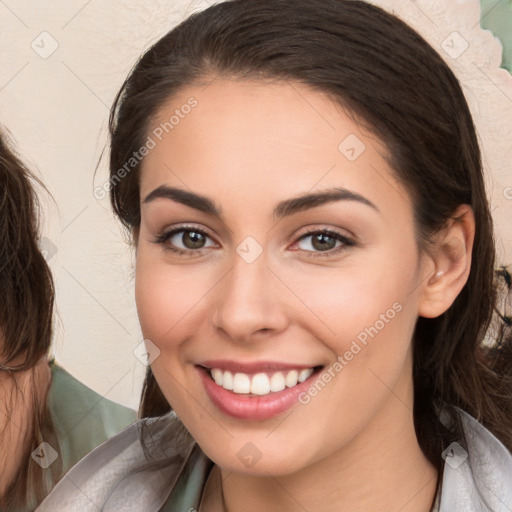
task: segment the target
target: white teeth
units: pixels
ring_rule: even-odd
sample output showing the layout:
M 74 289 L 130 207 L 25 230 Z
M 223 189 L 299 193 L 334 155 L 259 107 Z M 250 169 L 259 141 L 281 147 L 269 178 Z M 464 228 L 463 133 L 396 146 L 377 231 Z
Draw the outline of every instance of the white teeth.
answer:
M 223 378 L 222 387 L 227 390 L 233 390 L 233 376 L 231 372 L 227 371 L 223 373 Z
M 219 386 L 222 386 L 223 384 L 223 372 L 219 369 L 213 369 L 211 373 L 214 380 Z
M 254 375 L 251 381 L 251 393 L 258 395 L 267 395 L 270 391 L 270 381 L 268 377 L 265 373 L 261 373 Z
M 312 374 L 313 373 L 313 369 L 304 369 L 306 370 L 301 370 L 301 372 L 299 374 L 298 381 L 301 383 L 308 379 Z
M 251 376 L 244 373 L 238 372 L 233 375 L 231 372 L 215 368 L 210 371 L 212 377 L 216 384 L 227 390 L 231 390 L 235 393 L 240 394 L 252 394 L 262 396 L 274 392 L 283 391 L 286 387 L 291 388 L 308 379 L 313 374 L 313 368 L 298 370 L 291 370 L 286 373 L 280 372 L 275 372 L 270 376 L 266 373 L 259 373 Z
M 245 394 L 250 393 L 251 385 L 251 380 L 248 375 L 241 373 L 235 373 L 233 380 L 233 392 L 240 394 Z
M 284 376 L 282 372 L 278 372 L 273 375 L 272 376 L 270 380 L 270 389 L 272 392 L 276 392 L 284 390 L 286 386 L 285 385 L 285 380 Z
M 285 381 L 286 387 L 292 387 L 298 384 L 298 371 L 296 370 L 292 370 L 291 372 L 290 370 L 286 376 Z

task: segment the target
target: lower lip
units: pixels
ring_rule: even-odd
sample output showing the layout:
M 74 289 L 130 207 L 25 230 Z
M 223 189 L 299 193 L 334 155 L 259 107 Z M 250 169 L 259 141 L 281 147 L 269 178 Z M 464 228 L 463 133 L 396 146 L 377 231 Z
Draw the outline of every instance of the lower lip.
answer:
M 216 407 L 226 414 L 237 419 L 250 420 L 264 420 L 272 418 L 286 411 L 298 402 L 298 396 L 309 388 L 318 371 L 314 371 L 312 375 L 303 382 L 291 388 L 286 388 L 281 391 L 262 396 L 237 394 L 222 387 L 216 384 L 211 377 L 209 370 L 202 367 L 197 367 L 207 394 Z

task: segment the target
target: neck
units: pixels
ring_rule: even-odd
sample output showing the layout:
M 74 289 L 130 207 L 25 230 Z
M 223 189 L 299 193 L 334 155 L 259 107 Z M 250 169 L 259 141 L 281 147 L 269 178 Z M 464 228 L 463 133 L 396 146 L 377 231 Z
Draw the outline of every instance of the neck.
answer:
M 429 512 L 432 508 L 435 498 L 438 476 L 437 471 L 423 454 L 416 438 L 412 409 L 412 389 L 407 389 L 403 400 L 393 393 L 366 429 L 349 443 L 326 458 L 291 475 L 260 477 L 220 470 L 216 465 L 212 471 L 204 494 L 205 510 L 215 512 L 297 512 L 307 510 L 366 512 L 370 510 L 393 510 L 403 512 Z
M 34 421 L 34 398 L 37 398 L 37 406 L 43 407 L 51 379 L 51 372 L 45 357 L 32 368 L 9 374 L 4 372 L 0 373 L 0 430 L 1 434 L 0 443 L 0 456 L 5 463 L 0 482 L 0 497 L 4 495 L 15 479 L 24 461 L 31 442 L 31 433 Z

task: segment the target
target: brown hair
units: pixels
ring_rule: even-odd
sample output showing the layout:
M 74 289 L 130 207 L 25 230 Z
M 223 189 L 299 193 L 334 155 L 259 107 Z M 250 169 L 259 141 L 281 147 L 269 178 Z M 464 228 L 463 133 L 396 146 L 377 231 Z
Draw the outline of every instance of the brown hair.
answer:
M 426 456 L 441 470 L 443 449 L 460 434 L 460 425 L 446 430 L 439 418 L 439 408 L 445 403 L 456 405 L 476 417 L 512 449 L 512 392 L 510 335 L 490 347 L 482 343 L 496 304 L 494 277 L 495 251 L 491 214 L 485 192 L 480 152 L 470 111 L 456 77 L 437 52 L 416 32 L 396 17 L 366 2 L 353 0 L 231 0 L 220 3 L 190 17 L 164 36 L 141 57 L 120 90 L 111 111 L 110 136 L 111 203 L 117 216 L 134 234 L 140 222 L 139 163 L 121 180 L 113 181 L 134 152 L 144 144 L 153 118 L 167 99 L 186 86 L 214 76 L 295 81 L 327 94 L 361 121 L 387 145 L 391 167 L 411 194 L 415 208 L 415 223 L 419 248 L 427 249 L 432 236 L 444 226 L 461 204 L 471 205 L 475 216 L 476 230 L 470 275 L 463 289 L 447 312 L 437 318 L 419 318 L 414 333 L 414 413 L 417 438 Z M 139 411 L 144 416 L 159 415 L 170 410 L 149 368 Z
M 54 447 L 58 446 L 51 417 L 45 403 L 41 403 L 40 394 L 36 387 L 34 379 L 34 365 L 48 353 L 51 344 L 54 295 L 53 280 L 47 263 L 38 245 L 39 239 L 38 218 L 39 204 L 33 188 L 34 183 L 41 184 L 22 163 L 9 146 L 4 136 L 0 133 L 0 288 L 2 295 L 0 306 L 0 371 L 7 372 L 15 384 L 15 389 L 11 398 L 1 397 L 10 409 L 19 400 L 26 400 L 29 406 L 30 419 L 24 427 L 23 439 L 26 446 L 21 465 L 13 482 L 7 490 L 4 496 L 0 496 L 0 510 L 5 511 L 17 511 L 27 505 L 28 494 L 35 496 L 39 503 L 49 491 L 48 470 L 54 476 L 60 472 L 60 462 L 56 461 L 47 471 L 43 469 L 31 458 L 31 452 L 44 441 L 48 441 Z M 27 397 L 18 389 L 15 374 L 22 371 L 30 371 L 30 393 Z M 21 359 L 21 363 L 13 364 Z

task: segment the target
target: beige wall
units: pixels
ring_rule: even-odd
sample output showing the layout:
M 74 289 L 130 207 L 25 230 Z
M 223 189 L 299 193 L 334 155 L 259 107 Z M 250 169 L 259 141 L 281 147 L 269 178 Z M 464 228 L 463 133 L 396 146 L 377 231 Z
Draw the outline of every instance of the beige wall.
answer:
M 55 199 L 56 205 L 43 195 L 46 221 L 44 231 L 46 247 L 56 279 L 59 322 L 54 347 L 57 360 L 80 379 L 103 395 L 136 408 L 145 367 L 131 353 L 141 340 L 133 299 L 132 256 L 110 211 L 107 198 L 95 198 L 93 190 L 106 181 L 105 165 L 101 165 L 94 179 L 95 167 L 106 140 L 105 130 L 109 107 L 122 81 L 140 53 L 187 13 L 206 3 L 175 0 L 93 1 L 79 0 L 37 2 L 25 0 L 7 0 L 0 3 L 0 122 L 11 131 L 23 156 L 43 179 Z M 512 147 L 508 141 L 512 140 L 512 80 L 506 72 L 498 71 L 500 47 L 490 34 L 478 30 L 478 1 L 453 2 L 382 0 L 383 7 L 395 8 L 420 29 L 456 69 L 463 79 L 472 108 L 478 120 L 496 218 L 503 237 L 499 249 L 508 248 L 508 261 L 512 262 L 510 216 L 512 201 Z M 453 4 L 454 11 L 445 11 L 445 4 Z

